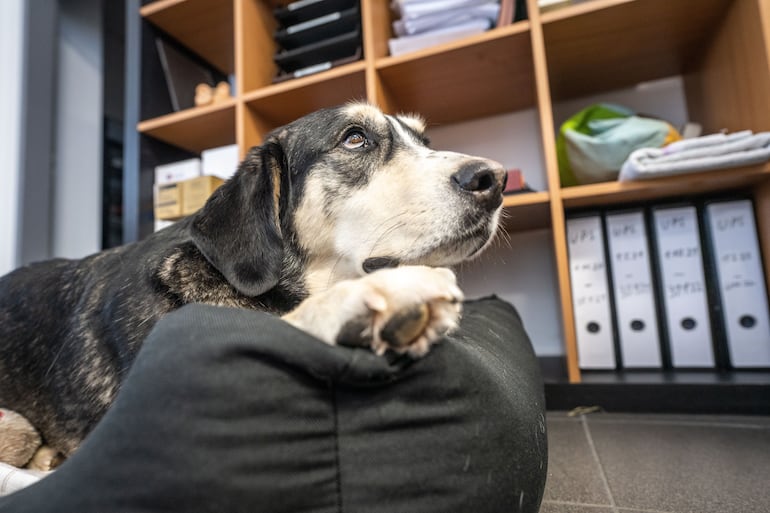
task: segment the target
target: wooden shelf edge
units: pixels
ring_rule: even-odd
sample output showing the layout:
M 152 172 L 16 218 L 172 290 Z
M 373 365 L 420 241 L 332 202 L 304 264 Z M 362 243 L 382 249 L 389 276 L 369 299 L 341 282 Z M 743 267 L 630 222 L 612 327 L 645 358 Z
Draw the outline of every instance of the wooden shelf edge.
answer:
M 625 182 L 608 182 L 564 188 L 559 191 L 565 207 L 575 207 L 593 203 L 604 198 L 612 202 L 613 198 L 623 200 L 628 196 L 632 196 L 638 193 L 641 197 L 646 198 L 659 191 L 663 192 L 670 191 L 675 187 L 696 182 L 703 182 L 706 187 L 690 189 L 692 193 L 699 193 L 711 191 L 718 185 L 741 187 L 751 181 L 759 181 L 770 178 L 770 163 L 755 165 L 685 174 L 654 179 Z
M 528 33 L 530 29 L 530 25 L 528 20 L 523 20 L 510 25 L 491 29 L 485 32 L 446 43 L 437 45 L 396 56 L 388 56 L 375 59 L 375 69 L 382 69 L 394 66 L 407 62 L 416 61 L 445 53 L 451 51 L 465 48 L 499 39 L 503 39 L 515 35 Z
M 137 124 L 137 130 L 142 133 L 149 132 L 156 129 L 206 116 L 206 115 L 228 109 L 234 109 L 237 102 L 236 98 L 231 98 L 225 101 L 211 105 L 191 108 L 157 117 L 141 121 Z
M 618 6 L 623 4 L 627 4 L 639 0 L 588 0 L 584 2 L 548 11 L 541 13 L 540 18 L 543 24 L 559 21 L 564 19 L 578 16 L 601 10 Z
M 550 194 L 547 192 L 528 192 L 524 193 L 520 193 L 505 195 L 503 201 L 503 208 L 514 208 L 518 206 L 523 206 L 537 204 L 547 204 L 550 200 Z
M 139 11 L 141 16 L 147 18 L 162 11 L 172 7 L 176 6 L 185 2 L 187 0 L 158 0 L 149 4 L 142 6 Z
M 244 93 L 242 96 L 243 101 L 248 102 L 261 99 L 299 89 L 338 78 L 359 73 L 365 73 L 366 66 L 366 62 L 364 59 L 337 67 L 318 73 L 280 83 L 272 84 Z
M 509 233 L 530 231 L 549 228 L 551 224 L 550 205 L 550 194 L 547 192 L 528 192 L 504 196 L 503 205 L 503 211 L 501 217 L 501 224 L 504 230 Z

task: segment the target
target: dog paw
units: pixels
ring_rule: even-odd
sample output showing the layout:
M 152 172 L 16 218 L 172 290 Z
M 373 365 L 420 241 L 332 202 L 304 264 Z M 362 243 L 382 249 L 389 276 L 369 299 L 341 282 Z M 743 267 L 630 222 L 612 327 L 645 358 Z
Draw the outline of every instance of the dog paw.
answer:
M 429 347 L 457 326 L 460 317 L 463 295 L 457 286 L 454 273 L 448 269 L 419 266 L 406 266 L 376 271 L 359 279 L 340 282 L 325 292 L 310 297 L 283 319 L 331 344 L 352 345 L 357 346 L 368 345 L 378 354 L 383 354 L 387 349 L 417 357 L 428 353 Z
M 39 471 L 49 471 L 53 470 L 65 461 L 63 455 L 55 449 L 46 445 L 42 445 L 37 451 L 27 466 L 27 469 Z
M 399 353 L 407 353 L 416 358 L 427 354 L 430 346 L 456 327 L 460 317 L 463 294 L 457 286 L 454 273 L 448 269 L 412 266 L 382 270 L 361 279 L 363 299 L 368 311 L 365 316 L 370 323 L 361 331 L 361 337 L 369 342 L 373 350 L 379 355 L 390 349 Z M 340 344 L 347 342 L 339 339 Z

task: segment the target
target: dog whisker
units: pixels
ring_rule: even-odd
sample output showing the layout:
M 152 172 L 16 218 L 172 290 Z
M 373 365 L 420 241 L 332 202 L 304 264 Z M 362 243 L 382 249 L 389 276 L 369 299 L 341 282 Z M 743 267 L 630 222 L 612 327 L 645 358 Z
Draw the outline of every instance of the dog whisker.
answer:
M 508 249 L 513 249 L 512 244 L 512 240 L 511 235 L 502 225 L 498 225 L 498 227 L 496 231 L 496 235 L 495 239 L 497 244 L 501 246 L 504 244 Z
M 46 371 L 43 376 L 44 378 L 48 376 L 51 372 L 55 366 L 65 347 L 65 343 L 62 343 L 59 348 L 50 365 Z
M 327 288 L 332 286 L 338 280 L 334 277 L 336 276 L 336 271 L 339 265 L 342 261 L 350 256 L 350 253 L 342 253 L 336 260 L 329 273 L 327 284 Z
M 405 226 L 407 224 L 401 221 L 397 221 L 394 225 L 390 227 L 381 234 L 378 237 L 372 245 L 369 253 L 367 257 L 372 257 L 379 243 L 396 230 Z
M 375 240 L 371 247 L 368 257 L 372 257 L 377 246 L 382 240 L 393 232 L 393 231 L 406 225 L 406 223 L 397 219 L 409 214 L 409 212 L 402 212 L 384 220 L 376 226 L 374 230 L 372 230 L 372 235 L 376 235 L 383 226 L 394 221 L 396 222 L 380 233 Z M 372 239 L 367 239 L 367 243 Z

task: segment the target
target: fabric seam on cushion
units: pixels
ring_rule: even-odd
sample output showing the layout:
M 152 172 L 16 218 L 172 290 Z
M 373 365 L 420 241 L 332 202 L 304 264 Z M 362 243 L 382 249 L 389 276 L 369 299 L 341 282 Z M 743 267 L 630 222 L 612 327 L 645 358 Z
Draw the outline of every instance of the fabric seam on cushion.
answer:
M 333 412 L 334 446 L 336 473 L 337 509 L 337 513 L 343 513 L 342 486 L 340 449 L 339 438 L 339 420 L 338 411 L 337 388 L 334 382 L 330 380 L 328 383 L 330 387 Z

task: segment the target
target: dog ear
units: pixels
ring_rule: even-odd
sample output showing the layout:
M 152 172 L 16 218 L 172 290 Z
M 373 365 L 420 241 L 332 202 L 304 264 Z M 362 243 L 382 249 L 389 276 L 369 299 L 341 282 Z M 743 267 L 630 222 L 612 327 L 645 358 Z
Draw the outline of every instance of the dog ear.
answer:
M 279 212 L 282 176 L 289 177 L 282 171 L 285 165 L 282 149 L 276 138 L 269 138 L 265 144 L 251 149 L 234 176 L 217 189 L 202 208 L 194 216 L 191 227 L 191 233 L 193 242 L 210 263 L 220 272 L 231 285 L 243 294 L 252 297 L 259 296 L 275 286 L 279 280 L 282 268 L 284 252 Z

